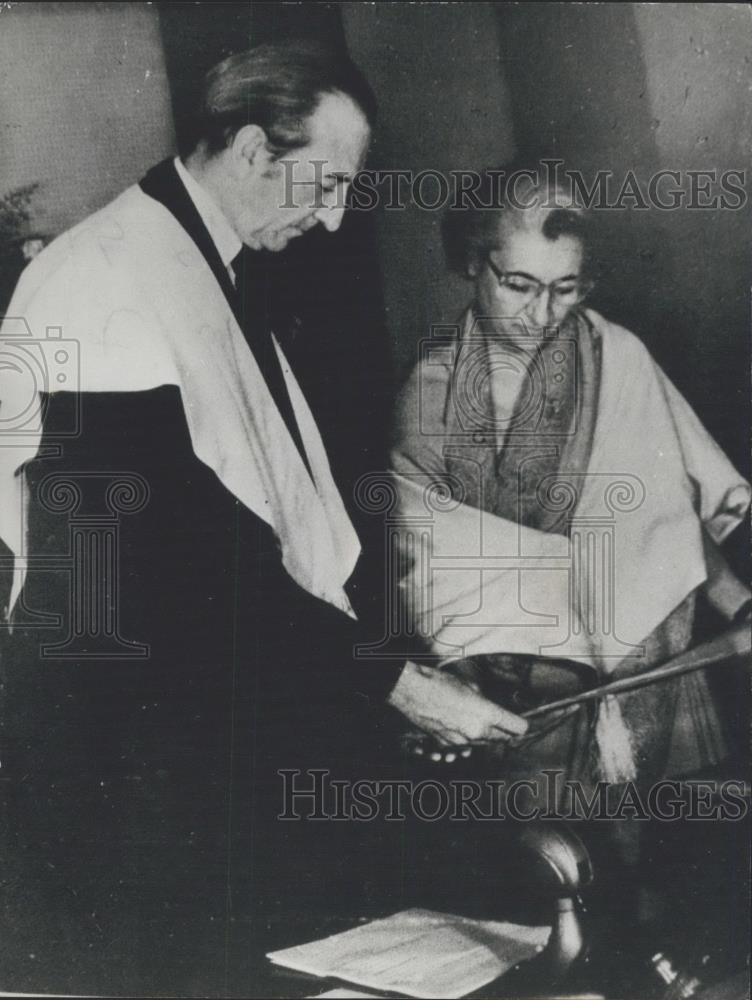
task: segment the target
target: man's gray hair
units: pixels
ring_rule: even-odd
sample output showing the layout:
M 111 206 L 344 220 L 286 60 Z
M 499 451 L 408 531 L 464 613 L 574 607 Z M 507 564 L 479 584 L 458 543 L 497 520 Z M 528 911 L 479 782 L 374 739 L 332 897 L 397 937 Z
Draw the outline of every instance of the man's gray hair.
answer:
M 266 44 L 232 55 L 209 71 L 204 81 L 192 134 L 186 144 L 186 153 L 202 144 L 210 156 L 222 151 L 242 127 L 249 124 L 259 125 L 266 133 L 270 149 L 278 156 L 307 144 L 309 137 L 306 130 L 308 120 L 324 94 L 340 93 L 350 98 L 362 112 L 371 127 L 376 119 L 376 99 L 363 74 L 346 55 L 315 42 L 291 40 L 279 43 Z

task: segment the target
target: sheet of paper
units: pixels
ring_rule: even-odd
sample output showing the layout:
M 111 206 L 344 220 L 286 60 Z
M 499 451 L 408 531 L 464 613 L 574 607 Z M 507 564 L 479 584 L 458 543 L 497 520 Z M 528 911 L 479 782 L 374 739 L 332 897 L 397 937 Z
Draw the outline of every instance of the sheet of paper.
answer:
M 405 994 L 427 1000 L 455 1000 L 485 985 L 519 962 L 530 958 L 544 947 L 550 934 L 550 927 L 529 927 L 503 922 L 480 921 L 419 909 L 410 909 L 321 940 L 271 953 L 267 956 L 272 962 L 309 974 L 340 979 L 371 989 Z
M 379 1000 L 378 994 L 367 993 L 341 988 L 336 988 L 314 996 L 313 995 L 307 1000 L 339 1000 L 367 1000 Z

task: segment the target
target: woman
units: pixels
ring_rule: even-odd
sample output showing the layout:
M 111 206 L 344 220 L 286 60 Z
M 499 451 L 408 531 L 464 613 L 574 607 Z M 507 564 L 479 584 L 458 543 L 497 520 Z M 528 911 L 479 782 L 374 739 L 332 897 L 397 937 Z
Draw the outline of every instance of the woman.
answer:
M 400 498 L 405 573 L 399 589 L 411 627 L 438 677 L 450 673 L 516 713 L 667 661 L 691 646 L 698 593 L 703 591 L 729 620 L 746 608 L 750 592 L 728 571 L 718 546 L 743 518 L 750 491 L 636 336 L 586 307 L 591 273 L 589 219 L 565 188 L 550 184 L 537 170 L 517 179 L 511 200 L 449 214 L 445 231 L 449 264 L 473 283 L 473 298 L 455 330 L 431 337 L 399 400 L 393 461 Z M 621 696 L 590 702 L 571 712 L 546 715 L 520 739 L 499 743 L 495 770 L 534 782 L 533 799 L 552 801 L 544 770 L 554 769 L 588 787 L 600 780 L 619 785 L 630 779 L 646 785 L 668 775 L 697 773 L 726 755 L 722 728 L 703 673 L 695 672 Z M 462 744 L 462 733 L 448 727 L 443 743 Z

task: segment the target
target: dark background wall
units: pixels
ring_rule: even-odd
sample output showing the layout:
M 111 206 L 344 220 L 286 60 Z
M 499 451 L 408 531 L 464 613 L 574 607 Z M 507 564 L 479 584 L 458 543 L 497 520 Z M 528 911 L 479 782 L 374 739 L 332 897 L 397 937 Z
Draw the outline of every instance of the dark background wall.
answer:
M 631 168 L 645 185 L 655 171 L 743 170 L 747 167 L 752 130 L 751 71 L 752 18 L 745 4 L 501 4 L 497 9 L 500 43 L 510 88 L 515 132 L 522 152 L 556 155 L 584 171 L 592 181 L 597 170 L 611 170 L 620 178 Z M 749 206 L 741 211 L 633 209 L 598 213 L 607 237 L 606 273 L 594 302 L 607 316 L 638 332 L 702 415 L 704 422 L 744 468 L 748 461 Z
M 380 99 L 381 115 L 369 166 L 447 170 L 508 163 L 517 154 L 557 154 L 584 171 L 611 170 L 618 177 L 631 168 L 644 182 L 657 169 L 746 169 L 751 128 L 749 8 L 740 4 L 520 4 L 20 3 L 0 10 L 0 64 L 4 80 L 0 100 L 0 195 L 20 184 L 38 181 L 29 229 L 53 235 L 98 206 L 173 149 L 189 118 L 193 91 L 203 71 L 221 57 L 256 41 L 293 35 L 314 36 L 348 48 L 367 72 Z M 436 214 L 412 207 L 403 212 L 351 213 L 337 237 L 311 233 L 274 265 L 290 311 L 305 316 L 307 331 L 295 346 L 333 442 L 335 463 L 356 449 L 360 468 L 374 461 L 377 451 L 365 442 L 383 424 L 391 393 L 416 358 L 416 345 L 434 323 L 452 319 L 465 303 L 469 289 L 443 271 Z M 594 299 L 595 306 L 640 334 L 738 465 L 746 468 L 748 450 L 749 208 L 742 211 L 621 211 L 608 214 L 605 273 Z M 352 404 L 361 417 L 344 429 L 339 415 Z
M 507 162 L 515 153 L 510 96 L 498 43 L 495 5 L 483 3 L 447 4 L 376 4 L 344 3 L 342 13 L 348 46 L 375 88 L 380 104 L 380 119 L 369 164 L 377 170 L 449 171 Z M 444 264 L 440 235 L 441 212 L 422 209 L 406 198 L 406 209 L 380 212 L 378 230 L 387 314 L 398 378 L 414 364 L 416 343 L 428 334 L 432 324 L 456 318 L 468 291 L 464 281 L 448 274 Z M 435 184 L 427 183 L 424 196 L 429 201 L 439 198 Z

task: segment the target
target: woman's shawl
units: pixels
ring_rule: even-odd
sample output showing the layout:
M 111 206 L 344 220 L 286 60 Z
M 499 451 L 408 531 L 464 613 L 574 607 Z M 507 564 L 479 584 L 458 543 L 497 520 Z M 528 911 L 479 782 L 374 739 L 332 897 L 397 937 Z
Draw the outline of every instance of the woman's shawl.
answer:
M 406 613 L 408 630 L 440 665 L 490 653 L 514 668 L 515 658 L 541 657 L 550 662 L 572 660 L 591 666 L 599 676 L 647 668 L 686 648 L 691 638 L 695 589 L 707 578 L 706 554 L 738 524 L 749 502 L 749 489 L 635 336 L 588 310 L 543 338 L 502 339 L 469 313 L 457 335 L 431 340 L 400 397 L 393 465 L 399 501 L 396 523 L 404 572 L 397 597 Z M 723 757 L 723 740 L 704 677 L 692 675 L 678 682 L 601 703 L 594 724 L 582 712 L 530 748 L 505 753 L 505 772 L 520 777 L 563 765 L 569 776 L 587 780 L 592 774 L 592 749 L 597 745 L 600 776 L 615 782 L 704 766 Z
M 567 658 L 586 663 L 607 675 L 626 657 L 640 655 L 644 639 L 706 578 L 702 528 L 718 543 L 739 523 L 749 503 L 750 490 L 635 335 L 588 310 L 574 327 L 564 327 L 555 346 L 533 344 L 521 351 L 492 340 L 468 313 L 459 336 L 429 341 L 401 396 L 392 461 L 400 504 L 399 524 L 407 570 L 400 586 L 410 625 L 442 663 L 475 654 L 504 652 Z M 568 366 L 583 375 L 565 379 L 575 394 L 566 404 L 572 417 L 563 429 L 546 420 L 544 408 L 558 397 L 546 389 L 557 385 Z M 490 456 L 499 464 L 498 450 L 506 480 L 482 497 Z M 494 419 L 490 426 L 484 393 L 491 397 Z M 503 452 L 520 454 L 514 467 Z
M 344 589 L 361 549 L 333 479 L 313 416 L 279 346 L 275 344 L 315 483 L 310 477 L 218 283 L 191 238 L 167 209 L 134 186 L 101 210 L 58 238 L 30 264 L 20 281 L 0 333 L 0 536 L 16 557 L 12 608 L 22 584 L 27 556 L 25 534 L 27 500 L 22 465 L 37 455 L 43 426 L 38 391 L 129 392 L 171 384 L 180 388 L 195 455 L 212 468 L 229 491 L 275 530 L 286 570 L 303 589 L 353 615 Z M 159 447 L 159 427 L 154 427 L 155 447 Z

